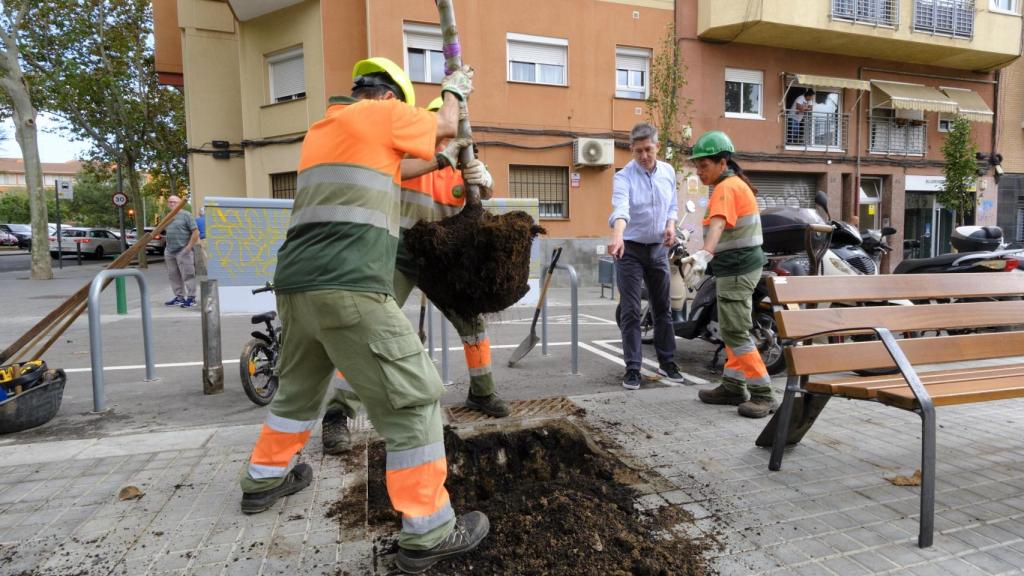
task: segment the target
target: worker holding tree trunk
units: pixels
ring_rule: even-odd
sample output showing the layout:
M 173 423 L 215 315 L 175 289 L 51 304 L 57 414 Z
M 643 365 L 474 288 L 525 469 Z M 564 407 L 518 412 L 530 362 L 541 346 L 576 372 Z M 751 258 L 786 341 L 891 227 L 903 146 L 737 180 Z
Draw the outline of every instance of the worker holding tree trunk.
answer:
M 402 217 L 400 235 L 419 221 L 433 222 L 454 215 L 464 207 L 466 200 L 463 179 L 455 168 L 457 152 L 463 143 L 456 140 L 439 143 L 438 152 L 446 166 L 430 173 L 402 181 Z M 508 405 L 496 393 L 491 364 L 490 341 L 486 331 L 486 324 L 482 314 L 467 318 L 442 310 L 455 328 L 461 339 L 470 376 L 470 388 L 465 405 L 494 417 L 506 417 L 509 413 Z M 359 399 L 344 375 L 339 372 L 336 391 L 330 400 L 323 420 L 322 437 L 324 453 L 337 455 L 351 450 L 351 436 L 348 421 L 355 418 L 359 409 Z M 395 295 L 398 305 L 402 307 L 418 281 L 419 265 L 400 241 L 398 249 L 394 279 Z M 493 180 L 481 161 L 475 159 L 464 171 L 469 184 L 480 185 L 484 199 L 490 197 Z M 436 98 L 426 109 L 435 112 L 442 107 L 442 98 Z
M 391 504 L 403 515 L 396 563 L 403 572 L 422 572 L 441 559 L 471 550 L 489 533 L 488 517 L 477 511 L 456 517 L 444 486 L 447 470 L 440 402 L 444 387 L 429 357 L 395 300 L 393 280 L 401 217 L 400 165 L 405 154 L 417 157 L 424 165 L 436 168 L 436 141 L 456 135 L 459 102 L 472 92 L 472 73 L 467 67 L 454 71 L 442 81 L 443 105 L 436 115 L 416 108 L 413 86 L 400 66 L 384 58 L 370 58 L 354 65 L 352 97 L 332 98 L 325 117 L 310 128 L 302 144 L 297 192 L 287 236 L 279 252 L 274 280 L 278 308 L 284 329 L 278 368 L 279 386 L 241 482 L 243 513 L 258 513 L 271 507 L 276 501 L 308 486 L 312 479 L 312 467 L 302 462 L 289 469 L 292 459 L 303 448 L 318 421 L 320 408 L 336 367 L 348 375 L 374 427 L 386 442 L 386 484 Z

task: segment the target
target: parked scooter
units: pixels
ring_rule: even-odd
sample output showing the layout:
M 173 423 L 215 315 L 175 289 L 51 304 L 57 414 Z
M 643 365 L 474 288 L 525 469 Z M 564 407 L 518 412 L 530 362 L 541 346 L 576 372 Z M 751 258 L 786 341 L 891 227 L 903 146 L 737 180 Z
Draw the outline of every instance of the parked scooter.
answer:
M 999 271 L 1013 272 L 1024 259 L 1024 252 L 1020 249 L 1006 249 L 1008 245 L 1004 240 L 1002 229 L 995 226 L 961 226 L 956 228 L 950 238 L 950 242 L 955 252 L 930 258 L 905 259 L 898 264 L 893 273 L 898 274 L 965 273 L 975 273 Z
M 680 309 L 673 309 L 673 330 L 676 336 L 685 339 L 700 339 L 718 346 L 711 363 L 715 370 L 724 344 L 720 336 L 717 313 L 716 280 L 712 273 L 706 274 L 694 284 L 687 283 L 682 262 L 689 254 L 686 245 L 690 237 L 690 231 L 682 228 L 683 221 L 697 210 L 692 200 L 685 205 L 686 212 L 677 224 L 677 242 L 669 251 L 669 261 L 674 283 L 682 282 L 685 294 Z M 770 305 L 766 284 L 762 279 L 756 288 L 752 298 L 753 308 L 753 324 L 751 335 L 770 374 L 777 374 L 785 370 L 785 358 Z M 642 342 L 650 344 L 653 340 L 654 325 L 649 302 L 642 309 L 640 326 Z M 615 321 L 619 322 L 620 310 L 617 306 Z M 646 293 L 642 296 L 646 301 Z

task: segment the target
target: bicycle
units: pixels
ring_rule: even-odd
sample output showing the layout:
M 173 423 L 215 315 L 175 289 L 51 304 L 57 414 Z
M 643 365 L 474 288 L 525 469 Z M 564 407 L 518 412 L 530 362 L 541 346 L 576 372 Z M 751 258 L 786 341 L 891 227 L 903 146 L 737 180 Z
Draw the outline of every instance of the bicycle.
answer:
M 278 379 L 275 371 L 280 349 L 280 334 L 282 329 L 280 325 L 274 325 L 277 315 L 274 310 L 251 316 L 252 325 L 264 323 L 266 327 L 266 332 L 256 330 L 251 333 L 253 338 L 244 345 L 240 358 L 240 375 L 243 389 L 250 400 L 261 407 L 270 403 L 278 387 Z M 251 291 L 254 294 L 275 290 L 272 282 L 267 282 L 265 286 Z

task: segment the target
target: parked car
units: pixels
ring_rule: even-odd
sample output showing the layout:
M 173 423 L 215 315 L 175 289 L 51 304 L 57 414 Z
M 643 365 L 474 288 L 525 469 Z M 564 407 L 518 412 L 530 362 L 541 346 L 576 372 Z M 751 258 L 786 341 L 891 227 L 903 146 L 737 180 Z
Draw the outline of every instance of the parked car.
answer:
M 19 242 L 18 237 L 6 231 L 0 230 L 0 246 L 17 246 Z
M 106 255 L 119 253 L 121 249 L 121 241 L 117 234 L 104 229 L 94 228 L 62 227 L 61 232 L 62 237 L 59 251 L 63 254 L 75 254 L 77 250 L 76 245 L 81 245 L 81 253 L 100 259 Z M 52 236 L 48 239 L 51 256 L 58 257 L 58 245 L 56 236 Z
M 154 254 L 163 254 L 166 244 L 166 240 L 161 233 L 153 236 L 147 244 L 146 249 L 147 253 Z M 137 229 L 132 229 L 126 232 L 126 242 L 129 247 L 135 244 L 137 237 Z M 144 227 L 144 233 L 149 233 L 153 231 L 153 227 Z
M 17 245 L 19 248 L 28 249 L 31 247 L 31 239 L 32 235 L 30 226 L 26 224 L 0 224 L 0 231 L 5 232 L 14 236 L 17 238 Z

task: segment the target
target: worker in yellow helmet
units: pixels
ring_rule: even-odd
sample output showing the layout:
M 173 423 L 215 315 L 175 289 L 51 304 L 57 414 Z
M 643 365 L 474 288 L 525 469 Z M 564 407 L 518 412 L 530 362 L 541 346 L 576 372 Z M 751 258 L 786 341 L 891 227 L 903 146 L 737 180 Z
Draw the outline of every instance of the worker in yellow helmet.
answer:
M 311 126 L 301 147 L 297 191 L 286 239 L 280 249 L 274 278 L 278 311 L 284 327 L 278 370 L 279 385 L 241 483 L 243 513 L 258 513 L 309 485 L 314 472 L 307 463 L 289 466 L 315 428 L 335 367 L 348 375 L 375 429 L 386 443 L 386 485 L 392 505 L 403 515 L 396 566 L 407 573 L 420 573 L 442 559 L 473 550 L 489 532 L 489 521 L 483 513 L 472 512 L 456 517 L 444 485 L 447 472 L 440 400 L 444 388 L 434 366 L 395 300 L 393 281 L 401 218 L 401 164 L 407 154 L 427 168 L 436 169 L 443 161 L 436 152 L 436 142 L 456 136 L 459 102 L 472 92 L 472 71 L 465 67 L 450 73 L 442 82 L 443 105 L 436 114 L 415 108 L 413 87 L 400 67 L 384 58 L 369 58 L 354 66 L 352 97 L 332 98 L 325 117 Z

